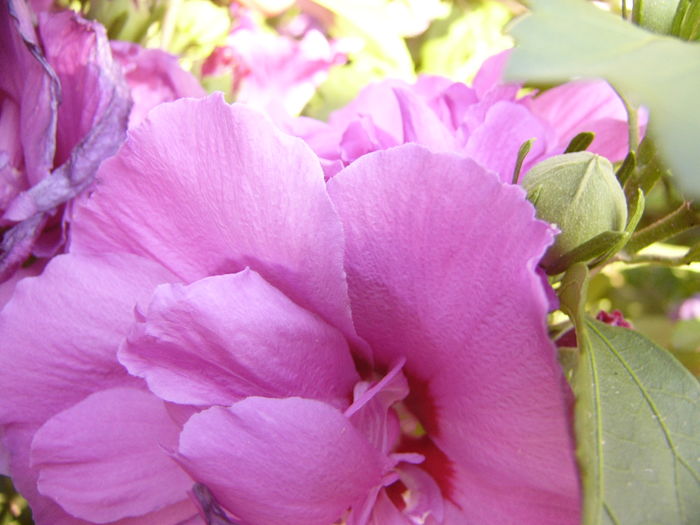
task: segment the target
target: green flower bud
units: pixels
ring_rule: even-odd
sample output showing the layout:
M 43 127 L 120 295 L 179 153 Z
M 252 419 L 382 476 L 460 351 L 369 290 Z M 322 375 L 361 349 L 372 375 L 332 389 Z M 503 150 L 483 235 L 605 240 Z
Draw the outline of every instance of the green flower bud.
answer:
M 563 255 L 604 232 L 619 232 L 625 229 L 627 218 L 627 206 L 624 193 L 615 176 L 612 165 L 606 158 L 585 151 L 555 156 L 535 165 L 526 175 L 523 184 L 528 193 L 528 198 L 536 208 L 538 218 L 554 224 L 562 231 L 541 262 L 544 267 L 551 267 Z
M 647 29 L 656 33 L 663 34 L 670 34 L 674 20 L 674 16 L 680 0 L 636 0 L 634 4 L 633 13 L 633 18 L 634 22 Z

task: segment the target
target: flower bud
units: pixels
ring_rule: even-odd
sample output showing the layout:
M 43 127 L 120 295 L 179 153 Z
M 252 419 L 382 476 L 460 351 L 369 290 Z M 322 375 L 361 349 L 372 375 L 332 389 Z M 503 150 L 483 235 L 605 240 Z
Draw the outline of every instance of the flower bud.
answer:
M 606 158 L 585 151 L 556 156 L 548 159 L 534 166 L 526 175 L 523 186 L 528 191 L 528 198 L 536 208 L 538 218 L 554 224 L 561 230 L 553 246 L 552 245 L 541 262 L 544 267 L 552 266 L 563 255 L 604 232 L 610 231 L 619 232 L 625 228 L 627 219 L 627 206 L 624 193 L 615 176 L 612 165 Z
M 651 31 L 661 34 L 670 34 L 672 29 L 675 14 L 679 4 L 679 0 L 645 0 L 644 2 L 640 1 L 635 2 L 633 13 L 633 20 L 639 25 Z

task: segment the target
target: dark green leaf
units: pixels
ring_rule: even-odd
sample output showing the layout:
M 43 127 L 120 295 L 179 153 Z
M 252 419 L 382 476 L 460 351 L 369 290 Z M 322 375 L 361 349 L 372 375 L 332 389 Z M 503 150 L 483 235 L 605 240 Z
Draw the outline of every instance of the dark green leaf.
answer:
M 697 525 L 700 515 L 700 384 L 671 354 L 634 331 L 589 320 L 587 324 L 587 336 L 572 383 L 577 397 L 576 422 L 579 461 L 582 471 L 584 490 L 584 525 L 614 524 L 619 525 L 660 524 Z

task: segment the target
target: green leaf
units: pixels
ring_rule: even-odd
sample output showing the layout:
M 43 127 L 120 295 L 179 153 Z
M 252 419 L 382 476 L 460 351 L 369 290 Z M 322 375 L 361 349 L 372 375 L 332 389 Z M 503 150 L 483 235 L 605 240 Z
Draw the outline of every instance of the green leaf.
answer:
M 586 338 L 574 376 L 573 387 L 577 397 L 576 422 L 579 461 L 582 473 L 584 492 L 584 525 L 624 525 L 653 524 L 697 525 L 700 514 L 700 386 L 697 380 L 669 353 L 634 331 L 588 320 Z
M 433 22 L 424 35 L 420 53 L 420 72 L 445 76 L 464 81 L 473 78 L 485 60 L 500 51 L 512 47 L 512 40 L 502 33 L 503 28 L 512 17 L 511 9 L 498 2 L 471 2 L 466 5 L 462 2 L 453 2 L 448 17 Z
M 398 30 L 396 22 L 401 23 L 402 19 L 394 20 L 395 24 L 388 24 L 387 2 L 383 1 L 378 3 L 367 0 L 348 2 L 341 0 L 316 0 L 315 3 L 327 9 L 336 15 L 334 23 L 334 32 L 343 36 L 361 36 L 365 41 L 361 56 L 371 55 L 381 66 L 385 75 L 394 76 L 408 80 L 414 77 L 414 67 L 412 59 L 404 39 Z
M 681 185 L 691 195 L 700 196 L 700 178 L 697 174 L 697 167 L 700 163 L 700 105 L 697 100 L 700 89 L 700 44 L 684 42 L 672 37 L 656 35 L 633 25 L 582 0 L 531 0 L 532 14 L 523 18 L 510 30 L 518 43 L 506 68 L 509 80 L 540 82 L 563 82 L 575 77 L 604 77 L 634 103 L 646 106 L 650 111 L 650 131 L 659 146 L 665 163 L 678 178 Z

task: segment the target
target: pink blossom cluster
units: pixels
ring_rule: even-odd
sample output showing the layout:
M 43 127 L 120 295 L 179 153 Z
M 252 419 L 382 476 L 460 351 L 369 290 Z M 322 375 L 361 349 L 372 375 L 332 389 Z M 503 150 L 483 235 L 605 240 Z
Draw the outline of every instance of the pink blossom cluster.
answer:
M 75 207 L 69 253 L 54 258 L 39 277 L 22 279 L 0 316 L 4 397 L 0 417 L 14 481 L 31 502 L 38 523 L 200 523 L 190 491 L 195 482 L 207 488 L 233 523 L 259 524 L 404 523 L 578 523 L 579 493 L 564 381 L 546 331 L 547 298 L 534 268 L 553 237 L 552 228 L 538 220 L 520 188 L 506 184 L 472 160 L 410 144 L 363 156 L 326 184 L 317 158 L 304 142 L 281 132 L 254 111 L 213 97 L 159 105 L 113 157 L 102 164 L 94 193 Z
M 503 182 L 512 182 L 519 146 L 531 139 L 535 139 L 522 167 L 523 175 L 534 164 L 550 156 L 563 153 L 570 141 L 580 132 L 593 132 L 596 137 L 588 150 L 616 161 L 622 160 L 627 152 L 627 114 L 623 103 L 611 87 L 603 81 L 590 80 L 568 83 L 541 93 L 531 92 L 523 96 L 520 85 L 503 83 L 503 70 L 510 52 L 504 52 L 489 59 L 482 67 L 471 86 L 439 76 L 421 76 L 415 84 L 389 80 L 367 86 L 349 105 L 332 113 L 327 123 L 306 118 L 286 123 L 290 132 L 305 139 L 319 156 L 328 178 L 364 154 L 410 142 L 422 144 L 437 152 L 454 152 L 475 160 L 484 167 L 499 174 Z M 640 130 L 646 127 L 646 113 L 640 118 Z
M 148 113 L 120 112 L 119 128 L 108 135 L 121 143 L 128 116 L 132 128 L 114 156 L 74 133 L 64 137 L 45 127 L 33 128 L 30 107 L 10 96 L 2 99 L 2 118 L 15 118 L 23 143 L 10 151 L 21 159 L 10 166 L 25 177 L 5 209 L 49 210 L 90 188 L 70 205 L 67 252 L 52 258 L 38 276 L 19 278 L 0 313 L 0 432 L 5 470 L 31 505 L 37 525 L 183 525 L 187 524 L 304 525 L 450 525 L 463 524 L 572 525 L 580 522 L 580 494 L 570 417 L 570 394 L 547 332 L 548 288 L 537 273 L 537 263 L 554 239 L 555 229 L 538 219 L 522 188 L 509 184 L 519 146 L 536 136 L 531 162 L 562 151 L 577 131 L 600 131 L 593 149 L 618 159 L 626 147 L 613 132 L 625 124 L 617 101 L 603 84 L 571 84 L 537 96 L 518 97 L 519 87 L 500 84 L 501 56 L 486 66 L 472 87 L 430 76 L 411 86 L 392 82 L 370 87 L 326 124 L 304 119 L 286 122 L 305 141 L 278 128 L 266 116 L 243 104 L 228 105 L 220 95 L 160 102 L 200 92 L 178 73 L 163 77 L 124 68 L 133 98 L 153 107 Z M 80 151 L 100 156 L 96 173 L 41 208 L 48 180 L 74 180 L 59 166 Z M 92 40 L 105 38 L 97 27 L 66 13 L 40 15 L 43 51 L 49 55 L 51 36 L 78 24 Z M 31 24 L 11 11 L 2 20 L 17 43 L 5 50 L 39 49 Z M 16 73 L 36 70 L 36 86 L 51 92 L 57 81 L 35 52 L 8 70 Z M 66 95 L 63 106 L 35 104 L 46 122 L 85 115 L 83 106 Z M 124 44 L 112 44 L 118 60 L 170 61 Z M 88 61 L 86 82 L 102 83 L 105 72 Z M 91 116 L 84 121 L 87 137 L 99 136 L 100 122 Z M 102 97 L 88 99 L 100 109 Z
M 0 120 L 0 227 L 4 232 L 0 254 L 0 282 L 12 277 L 21 263 L 31 255 L 45 259 L 60 251 L 64 242 L 63 213 L 67 203 L 91 187 L 97 169 L 102 160 L 114 153 L 124 139 L 128 123 L 132 126 L 142 120 L 146 112 L 157 104 L 186 96 L 204 96 L 204 91 L 193 77 L 180 68 L 175 57 L 158 50 L 146 50 L 128 42 L 109 42 L 102 25 L 84 19 L 72 11 L 52 12 L 46 4 L 35 14 L 23 0 L 7 0 L 0 5 Z

